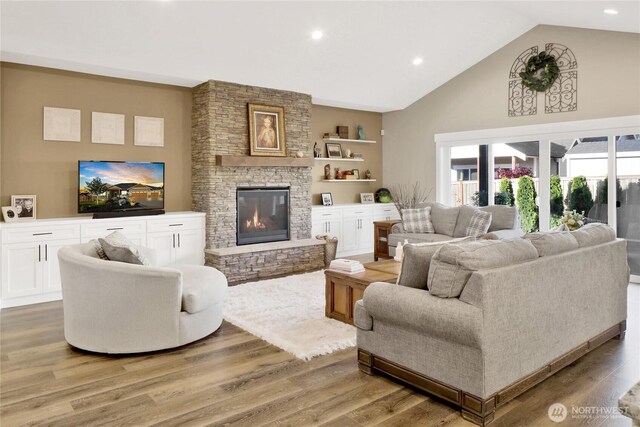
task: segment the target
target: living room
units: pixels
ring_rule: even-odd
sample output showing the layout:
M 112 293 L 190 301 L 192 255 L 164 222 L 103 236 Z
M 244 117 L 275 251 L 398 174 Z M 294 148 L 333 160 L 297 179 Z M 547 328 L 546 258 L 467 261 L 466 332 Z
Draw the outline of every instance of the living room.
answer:
M 2 249 L 0 307 L 0 422 L 4 425 L 221 425 L 584 425 L 629 425 L 640 422 L 640 199 L 640 3 L 634 2 L 191 2 L 170 0 L 142 2 L 1 2 L 0 245 Z

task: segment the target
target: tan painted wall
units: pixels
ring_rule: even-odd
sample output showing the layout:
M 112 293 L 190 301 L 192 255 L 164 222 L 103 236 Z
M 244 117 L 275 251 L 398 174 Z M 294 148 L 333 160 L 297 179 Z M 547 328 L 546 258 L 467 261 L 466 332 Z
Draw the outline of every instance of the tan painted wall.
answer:
M 568 121 L 640 114 L 640 34 L 592 30 L 551 26 L 538 26 L 403 110 L 383 114 L 383 125 L 385 133 L 383 176 L 386 185 L 418 181 L 433 189 L 430 198 L 435 199 L 435 171 L 436 165 L 434 135 L 439 133 Z M 527 48 L 537 45 L 542 49 L 547 42 L 565 44 L 575 53 L 578 63 L 578 107 L 576 112 L 544 114 L 544 94 L 538 94 L 538 111 L 536 115 L 520 117 L 507 117 L 507 87 L 509 70 L 515 58 Z
M 331 192 L 334 204 L 360 202 L 360 193 L 367 192 L 373 192 L 382 186 L 382 138 L 379 133 L 382 128 L 382 114 L 378 113 L 314 105 L 312 109 L 311 131 L 312 143 L 317 142 L 322 151 L 322 157 L 326 157 L 325 143 L 321 140 L 325 132 L 336 132 L 336 126 L 349 126 L 349 138 L 356 138 L 356 127 L 362 124 L 366 139 L 378 141 L 376 144 L 365 144 L 341 142 L 342 150 L 348 149 L 363 154 L 364 162 L 316 161 L 312 171 L 312 201 L 315 206 L 321 204 L 320 192 Z M 359 169 L 362 179 L 366 169 L 370 169 L 374 178 L 378 182 L 364 183 L 327 183 L 322 181 L 324 174 L 324 167 L 328 162 L 331 166 L 332 173 L 336 173 L 334 168 L 339 167 L 343 170 L 352 169 Z
M 167 211 L 189 210 L 191 206 L 191 89 L 83 74 L 44 68 L 2 63 L 1 68 L 2 107 L 0 204 L 9 205 L 11 194 L 36 194 L 38 218 L 77 216 L 77 160 L 165 161 L 165 207 Z M 81 143 L 43 141 L 43 110 L 45 106 L 81 109 Z M 91 115 L 92 111 L 125 114 L 125 145 L 91 144 Z M 133 146 L 133 115 L 165 117 L 165 144 L 163 148 Z

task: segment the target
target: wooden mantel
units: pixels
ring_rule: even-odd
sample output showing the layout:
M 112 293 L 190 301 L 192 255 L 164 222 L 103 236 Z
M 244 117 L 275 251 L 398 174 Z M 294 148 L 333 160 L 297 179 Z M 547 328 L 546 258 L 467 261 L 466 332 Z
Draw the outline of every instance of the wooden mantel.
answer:
M 284 167 L 313 167 L 314 163 L 313 158 L 281 157 L 240 156 L 226 155 L 216 155 L 216 165 L 221 166 L 259 167 L 279 166 Z

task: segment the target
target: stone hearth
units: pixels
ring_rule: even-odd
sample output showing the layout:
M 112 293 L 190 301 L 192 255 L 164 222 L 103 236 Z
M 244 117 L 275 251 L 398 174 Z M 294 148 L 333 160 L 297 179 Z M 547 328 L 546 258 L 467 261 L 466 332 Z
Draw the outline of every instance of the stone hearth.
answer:
M 236 263 L 232 271 L 221 268 L 231 282 L 284 274 L 280 271 L 296 271 L 295 263 L 305 258 L 305 270 L 323 268 L 323 255 L 303 244 L 296 248 L 295 241 L 311 238 L 311 166 L 221 166 L 216 163 L 216 156 L 249 156 L 249 132 L 247 104 L 251 103 L 284 107 L 287 155 L 291 156 L 299 151 L 312 158 L 310 135 L 311 131 L 311 95 L 209 80 L 193 89 L 192 128 L 192 198 L 193 210 L 207 213 L 206 222 L 207 264 L 219 268 L 233 261 L 220 258 L 237 257 L 237 254 L 216 254 L 216 250 L 236 247 L 236 188 L 241 187 L 290 187 L 290 227 L 291 247 L 286 249 L 286 258 L 281 250 L 271 250 L 276 256 L 271 256 L 268 250 L 259 252 L 264 256 L 250 257 L 244 254 L 242 263 Z

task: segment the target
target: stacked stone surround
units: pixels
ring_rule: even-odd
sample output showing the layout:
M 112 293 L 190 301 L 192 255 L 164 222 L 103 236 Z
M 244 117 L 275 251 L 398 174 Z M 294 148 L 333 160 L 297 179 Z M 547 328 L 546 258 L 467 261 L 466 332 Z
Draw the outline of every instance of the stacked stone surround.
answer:
M 192 200 L 193 210 L 206 213 L 206 245 L 208 249 L 232 247 L 236 245 L 236 188 L 241 187 L 290 187 L 290 235 L 292 240 L 311 238 L 311 167 L 233 167 L 216 165 L 216 155 L 249 155 L 249 142 L 248 103 L 283 107 L 285 112 L 285 127 L 287 155 L 292 156 L 300 150 L 307 156 L 312 157 L 311 136 L 311 95 L 217 81 L 208 81 L 194 88 L 193 93 L 192 128 Z M 263 258 L 270 260 L 259 267 L 260 257 L 249 257 L 243 254 L 245 269 L 250 272 L 263 271 L 278 271 L 277 275 L 283 274 L 271 262 L 278 264 L 278 258 L 270 256 Z M 245 273 L 239 271 L 239 267 L 234 267 L 232 274 L 245 278 Z M 233 264 L 224 260 L 215 260 L 219 266 Z M 300 250 L 299 255 L 304 255 L 310 251 L 306 248 Z M 212 257 L 207 257 L 207 264 L 213 264 Z M 260 272 L 254 277 L 266 277 Z M 238 281 L 233 277 L 228 277 L 230 281 Z M 295 248 L 286 250 L 295 252 Z

